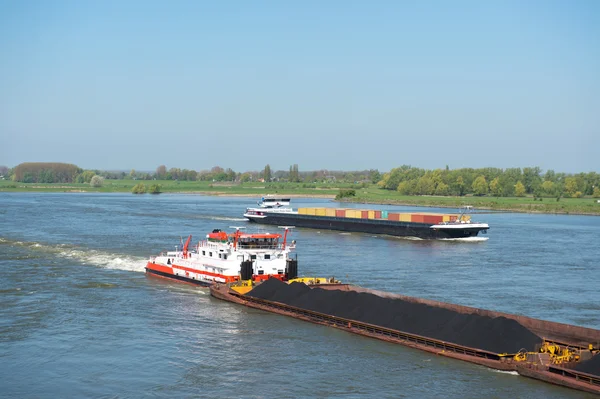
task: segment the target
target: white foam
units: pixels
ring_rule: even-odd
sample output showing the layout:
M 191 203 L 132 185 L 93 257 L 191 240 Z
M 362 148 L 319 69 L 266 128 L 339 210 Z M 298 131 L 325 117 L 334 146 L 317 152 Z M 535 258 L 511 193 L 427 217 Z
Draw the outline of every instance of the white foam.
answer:
M 482 237 L 476 236 L 474 237 L 452 238 L 441 238 L 440 240 L 446 241 L 450 241 L 469 242 L 483 242 L 489 240 L 489 237 Z
M 205 217 L 205 219 L 215 220 L 226 221 L 247 221 L 247 219 L 245 218 L 235 218 L 227 217 L 211 216 L 207 216 L 209 217 Z
M 113 254 L 101 251 L 95 250 L 70 249 L 68 250 L 61 251 L 57 254 L 64 257 L 76 259 L 82 263 L 108 269 L 120 270 L 136 272 L 144 272 L 148 259 L 118 254 Z
M 517 376 L 519 375 L 517 371 L 507 371 L 503 370 L 489 369 L 488 367 L 488 370 L 492 372 L 505 374 Z

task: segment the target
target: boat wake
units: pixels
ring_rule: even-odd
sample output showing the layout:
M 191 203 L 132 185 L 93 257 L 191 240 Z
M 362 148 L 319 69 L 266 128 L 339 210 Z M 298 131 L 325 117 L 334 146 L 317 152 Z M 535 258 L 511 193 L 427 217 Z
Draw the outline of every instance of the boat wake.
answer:
M 487 369 L 490 371 L 496 373 L 500 373 L 505 374 L 518 376 L 519 375 L 517 371 L 509 371 L 501 370 L 491 369 Z
M 204 216 L 206 217 L 201 217 L 199 218 L 211 220 L 228 221 L 249 221 L 245 218 L 235 218 L 229 217 L 211 216 Z
M 0 245 L 16 246 L 30 249 L 33 251 L 37 251 L 55 255 L 55 256 L 67 259 L 73 259 L 83 264 L 108 269 L 120 270 L 138 272 L 145 272 L 145 267 L 148 259 L 134 256 L 112 253 L 100 250 L 86 249 L 68 244 L 58 244 L 54 245 L 36 242 L 26 242 L 6 239 L 0 237 Z
M 483 242 L 489 240 L 489 237 L 481 237 L 478 236 L 474 237 L 454 238 L 442 238 L 438 240 L 444 241 L 448 241 L 467 242 Z

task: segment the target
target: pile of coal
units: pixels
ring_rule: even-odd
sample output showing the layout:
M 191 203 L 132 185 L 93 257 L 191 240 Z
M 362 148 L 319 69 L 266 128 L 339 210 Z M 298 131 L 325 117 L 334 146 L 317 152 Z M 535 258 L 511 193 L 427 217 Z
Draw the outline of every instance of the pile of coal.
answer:
M 542 342 L 541 338 L 514 320 L 503 317 L 494 318 L 475 314 L 464 314 L 451 310 L 394 298 L 386 298 L 368 293 L 352 291 L 328 290 L 317 288 L 310 288 L 301 283 L 287 284 L 275 279 L 269 279 L 253 289 L 248 295 L 254 297 L 277 302 L 321 313 L 358 321 L 435 339 L 496 353 L 516 353 L 522 349 L 531 351 Z
M 580 363 L 574 367 L 575 370 L 593 375 L 600 376 L 600 354 L 596 354 L 596 355 L 589 359 Z

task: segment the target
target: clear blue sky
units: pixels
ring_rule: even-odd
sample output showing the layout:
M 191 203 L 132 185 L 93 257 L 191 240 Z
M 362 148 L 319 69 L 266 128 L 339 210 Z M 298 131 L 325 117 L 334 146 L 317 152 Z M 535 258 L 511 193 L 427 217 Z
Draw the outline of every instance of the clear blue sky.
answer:
M 600 1 L 215 1 L 34 1 L 0 0 L 0 165 L 12 166 L 29 161 L 71 162 L 83 168 L 155 170 L 158 165 L 200 170 L 218 165 L 240 171 L 262 169 L 267 163 L 276 171 L 297 163 L 300 170 L 354 170 L 376 168 L 383 172 L 404 164 L 427 168 L 538 166 L 563 172 L 600 171 Z

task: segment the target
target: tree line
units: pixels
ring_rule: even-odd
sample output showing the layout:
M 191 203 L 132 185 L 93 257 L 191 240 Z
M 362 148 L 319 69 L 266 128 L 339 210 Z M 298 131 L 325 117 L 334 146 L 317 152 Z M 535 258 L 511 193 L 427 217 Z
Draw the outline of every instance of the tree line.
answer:
M 382 189 L 393 190 L 405 195 L 419 195 L 462 196 L 467 195 L 504 197 L 532 195 L 536 197 L 578 197 L 589 196 L 600 197 L 600 174 L 595 172 L 572 174 L 561 173 L 550 170 L 544 172 L 538 167 L 512 168 L 484 168 L 438 169 L 430 170 L 404 165 L 382 174 L 376 169 L 357 171 L 334 171 L 328 170 L 300 171 L 297 163 L 289 166 L 289 170 L 272 170 L 269 164 L 259 171 L 236 172 L 230 168 L 214 167 L 209 170 L 199 171 L 175 168 L 167 169 L 166 165 L 159 165 L 154 172 L 137 172 L 133 169 L 128 173 L 121 171 L 84 170 L 72 164 L 60 163 L 23 163 L 12 169 L 0 165 L 0 175 L 25 183 L 91 183 L 95 175 L 107 179 L 210 181 L 211 182 L 264 182 L 345 183 L 377 184 Z
M 384 189 L 397 191 L 405 195 L 419 195 L 462 196 L 467 195 L 505 197 L 532 195 L 539 198 L 546 197 L 581 197 L 589 195 L 600 198 L 600 174 L 595 172 L 572 174 L 560 173 L 550 170 L 544 172 L 538 167 L 512 168 L 505 169 L 495 168 L 481 168 L 477 169 L 467 168 L 450 170 L 450 168 L 429 170 L 404 165 L 384 174 L 378 185 Z

